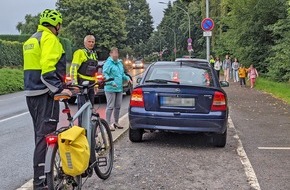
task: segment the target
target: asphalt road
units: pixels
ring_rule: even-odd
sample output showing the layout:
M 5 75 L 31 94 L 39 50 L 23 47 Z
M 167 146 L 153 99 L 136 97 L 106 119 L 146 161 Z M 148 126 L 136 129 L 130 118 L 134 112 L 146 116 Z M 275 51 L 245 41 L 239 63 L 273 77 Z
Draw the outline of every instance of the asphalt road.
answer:
M 289 162 L 290 152 L 290 106 L 274 98 L 270 95 L 248 88 L 241 88 L 238 84 L 232 83 L 230 87 L 225 89 L 228 95 L 230 111 L 230 115 L 227 144 L 225 148 L 214 148 L 210 137 L 202 134 L 189 135 L 168 133 L 146 133 L 142 143 L 130 143 L 127 132 L 115 142 L 115 155 L 114 168 L 109 179 L 104 181 L 94 176 L 88 180 L 83 189 L 99 189 L 103 190 L 112 189 L 128 190 L 143 189 L 207 189 L 236 190 L 261 189 L 265 190 L 290 189 L 290 166 Z M 0 124 L 1 129 L 0 140 L 0 190 L 15 189 L 23 184 L 32 177 L 32 161 L 33 141 L 31 121 L 29 114 L 25 114 L 26 108 L 22 92 L 10 95 L 0 96 L 1 115 Z M 124 97 L 121 114 L 126 114 L 130 97 Z M 99 110 L 104 117 L 105 103 L 101 103 Z
M 22 92 L 0 96 L 0 127 L 1 131 L 0 136 L 0 190 L 11 190 L 20 187 L 33 177 L 32 166 L 32 159 L 34 144 L 33 130 L 32 121 L 27 109 L 24 93 Z M 129 102 L 129 96 L 124 95 L 123 100 L 120 117 L 127 113 Z M 105 117 L 105 110 L 106 104 L 103 100 L 101 103 L 96 103 L 95 106 L 98 110 L 103 118 Z M 61 113 L 60 118 L 59 126 L 66 125 L 65 115 Z M 145 70 L 142 69 L 136 69 L 129 72 L 133 76 L 137 75 Z M 71 106 L 72 112 L 76 112 L 77 105 Z M 133 80 L 137 80 L 135 76 Z
M 115 143 L 115 160 L 114 169 L 110 178 L 104 182 L 95 176 L 89 179 L 85 185 L 84 189 L 97 189 L 101 190 L 114 189 L 126 190 L 145 189 L 190 189 L 194 190 L 198 189 L 241 190 L 255 189 L 272 190 L 290 190 L 290 166 L 289 162 L 290 152 L 290 106 L 274 98 L 270 95 L 248 88 L 241 88 L 237 83 L 231 83 L 230 88 L 225 88 L 229 99 L 230 115 L 228 135 L 228 140 L 225 148 L 214 148 L 211 143 L 211 138 L 204 135 L 191 135 L 164 133 L 147 133 L 144 137 L 144 142 L 140 143 L 131 143 L 128 139 L 128 132 Z

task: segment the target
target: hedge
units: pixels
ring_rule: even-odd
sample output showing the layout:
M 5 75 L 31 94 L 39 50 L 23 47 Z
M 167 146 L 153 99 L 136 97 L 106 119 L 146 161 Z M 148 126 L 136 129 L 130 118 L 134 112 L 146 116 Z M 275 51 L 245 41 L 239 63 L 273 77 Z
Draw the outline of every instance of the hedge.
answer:
M 23 61 L 22 44 L 32 35 L 0 35 L 0 68 L 5 67 L 17 66 L 21 66 L 23 65 Z M 66 38 L 60 38 L 60 41 L 62 44 L 66 53 L 67 62 L 72 60 L 72 44 L 70 40 Z
M 0 40 L 0 68 L 5 67 L 17 67 L 21 66 L 23 62 L 22 43 L 14 41 L 6 41 Z
M 23 90 L 23 77 L 24 79 L 23 71 L 19 69 L 13 69 L 4 68 L 0 69 L 0 95 L 19 91 Z

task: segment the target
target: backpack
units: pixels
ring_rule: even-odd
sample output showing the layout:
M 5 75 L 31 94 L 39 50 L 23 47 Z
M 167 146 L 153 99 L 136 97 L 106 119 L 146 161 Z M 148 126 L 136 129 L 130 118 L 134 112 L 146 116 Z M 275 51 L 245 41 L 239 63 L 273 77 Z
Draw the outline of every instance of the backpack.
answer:
M 73 177 L 81 174 L 88 168 L 90 156 L 90 151 L 88 141 L 85 135 L 85 129 L 77 126 L 74 126 L 63 132 L 58 135 L 58 144 L 62 167 L 64 173 Z

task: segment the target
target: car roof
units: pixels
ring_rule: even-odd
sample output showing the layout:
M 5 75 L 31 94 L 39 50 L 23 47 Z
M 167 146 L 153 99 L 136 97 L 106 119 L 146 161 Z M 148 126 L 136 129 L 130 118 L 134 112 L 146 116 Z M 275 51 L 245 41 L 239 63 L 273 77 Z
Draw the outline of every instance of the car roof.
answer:
M 190 62 L 188 61 L 193 62 L 202 62 L 207 63 L 209 62 L 205 59 L 190 58 L 176 58 L 175 61 L 186 61 Z

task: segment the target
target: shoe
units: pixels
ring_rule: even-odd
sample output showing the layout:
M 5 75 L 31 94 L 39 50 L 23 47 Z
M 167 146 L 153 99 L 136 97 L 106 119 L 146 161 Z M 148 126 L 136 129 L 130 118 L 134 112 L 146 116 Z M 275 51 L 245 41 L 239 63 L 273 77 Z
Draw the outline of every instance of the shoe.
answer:
M 119 124 L 118 123 L 114 123 L 114 127 L 119 129 L 123 129 L 125 127 L 123 127 Z
M 48 189 L 47 185 L 43 182 L 37 183 L 33 182 L 33 190 L 48 190 Z
M 115 127 L 114 124 L 111 124 L 110 127 L 110 131 L 115 131 Z

